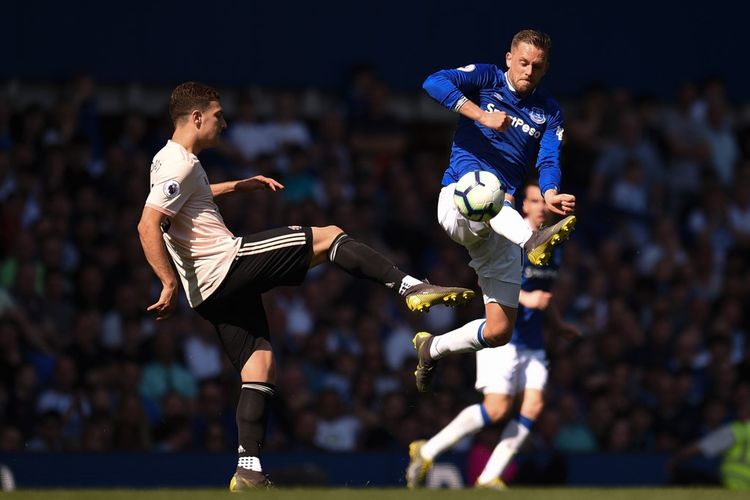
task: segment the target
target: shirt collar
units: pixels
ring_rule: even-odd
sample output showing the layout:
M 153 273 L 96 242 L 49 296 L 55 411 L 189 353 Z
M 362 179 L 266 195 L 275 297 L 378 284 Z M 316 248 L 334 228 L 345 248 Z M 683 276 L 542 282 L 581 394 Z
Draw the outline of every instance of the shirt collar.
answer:
M 529 95 L 525 97 L 521 97 L 513 86 L 508 77 L 507 71 L 505 72 L 504 73 L 504 77 L 507 85 L 511 92 L 512 92 L 514 96 L 520 100 L 529 98 L 531 96 L 536 92 L 537 88 L 535 87 Z

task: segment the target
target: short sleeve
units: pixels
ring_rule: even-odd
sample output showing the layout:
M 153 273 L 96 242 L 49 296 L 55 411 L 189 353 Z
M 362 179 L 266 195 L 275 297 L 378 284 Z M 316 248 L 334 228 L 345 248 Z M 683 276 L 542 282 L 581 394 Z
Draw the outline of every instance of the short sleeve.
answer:
M 708 458 L 715 457 L 732 446 L 735 442 L 735 438 L 730 425 L 726 425 L 707 435 L 698 442 L 698 447 L 704 456 Z
M 195 190 L 196 186 L 196 180 L 195 169 L 192 164 L 185 163 L 180 165 L 176 168 L 166 168 L 163 165 L 156 174 L 152 176 L 150 191 L 145 204 L 171 217 L 178 213 L 184 204 Z

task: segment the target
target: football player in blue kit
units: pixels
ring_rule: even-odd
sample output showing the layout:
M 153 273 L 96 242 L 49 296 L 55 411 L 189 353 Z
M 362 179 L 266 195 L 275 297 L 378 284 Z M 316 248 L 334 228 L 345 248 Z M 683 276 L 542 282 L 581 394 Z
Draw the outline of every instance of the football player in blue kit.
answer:
M 424 392 L 429 389 L 437 360 L 451 353 L 470 352 L 509 343 L 516 320 L 521 279 L 522 249 L 532 264 L 541 265 L 548 261 L 553 247 L 568 236 L 575 224 L 575 196 L 560 192 L 560 153 L 563 137 L 563 119 L 559 104 L 538 85 L 548 68 L 551 40 L 547 34 L 533 30 L 522 30 L 514 36 L 506 56 L 507 72 L 491 64 L 473 64 L 456 69 L 438 71 L 427 78 L 423 85 L 428 94 L 443 105 L 461 115 L 455 132 L 449 164 L 443 177 L 438 206 L 438 221 L 452 239 L 466 247 L 471 257 L 470 266 L 476 271 L 484 299 L 486 320 L 478 329 L 473 322 L 442 335 L 418 332 L 413 340 L 419 358 L 415 376 L 418 390 Z M 500 178 L 506 192 L 505 205 L 488 223 L 471 221 L 462 216 L 453 202 L 454 185 L 463 174 L 478 170 L 488 170 Z M 538 170 L 539 185 L 547 210 L 564 217 L 555 224 L 533 231 L 512 205 L 515 190 L 524 182 L 533 166 Z
M 466 407 L 445 427 L 428 441 L 416 441 L 410 444 L 410 463 L 406 473 L 407 487 L 415 488 L 423 485 L 428 471 L 436 457 L 466 436 L 474 433 L 486 426 L 504 419 L 513 407 L 515 397 L 521 397 L 520 414 L 509 420 L 503 430 L 502 436 L 477 480 L 477 487 L 505 489 L 500 475 L 523 443 L 544 406 L 543 393 L 548 373 L 544 342 L 544 329 L 545 323 L 549 330 L 568 339 L 577 338 L 581 334 L 576 326 L 562 320 L 550 292 L 559 264 L 559 252 L 555 252 L 547 265 L 534 265 L 528 259 L 524 262 L 518 319 L 510 342 L 504 346 L 476 351 L 476 389 L 483 394 L 483 402 Z M 528 183 L 522 205 L 528 227 L 539 228 L 549 213 L 537 183 Z M 479 319 L 470 323 L 474 330 L 480 329 L 485 320 Z

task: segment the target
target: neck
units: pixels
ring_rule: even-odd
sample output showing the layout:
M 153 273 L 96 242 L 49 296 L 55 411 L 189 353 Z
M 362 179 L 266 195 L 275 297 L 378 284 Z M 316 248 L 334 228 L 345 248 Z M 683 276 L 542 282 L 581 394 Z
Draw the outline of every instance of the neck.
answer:
M 196 155 L 203 149 L 198 142 L 197 138 L 193 132 L 193 131 L 178 127 L 174 132 L 171 139 L 172 141 L 181 145 L 190 153 Z

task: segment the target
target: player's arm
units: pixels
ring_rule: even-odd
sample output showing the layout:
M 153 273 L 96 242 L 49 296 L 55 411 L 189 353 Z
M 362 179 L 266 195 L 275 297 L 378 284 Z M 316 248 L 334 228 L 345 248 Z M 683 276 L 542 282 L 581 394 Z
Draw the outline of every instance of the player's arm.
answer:
M 667 464 L 667 468 L 669 472 L 673 472 L 675 467 L 679 464 L 688 460 L 698 455 L 702 455 L 708 458 L 717 456 L 733 446 L 735 442 L 735 438 L 730 425 L 725 425 L 708 434 L 702 438 L 694 442 L 689 444 L 676 452 L 671 458 Z
M 560 215 L 569 215 L 575 211 L 575 196 L 571 194 L 559 193 L 559 188 L 561 181 L 560 154 L 563 142 L 563 120 L 561 112 L 558 108 L 551 118 L 547 127 L 541 139 L 537 162 L 537 167 L 539 174 L 539 186 L 549 210 Z
M 423 83 L 423 87 L 430 96 L 445 107 L 481 124 L 486 127 L 500 131 L 506 130 L 510 125 L 510 118 L 502 111 L 489 112 L 481 109 L 477 104 L 468 99 L 465 94 L 475 92 L 482 88 L 493 85 L 498 70 L 494 65 L 482 64 L 476 65 L 472 64 L 458 69 L 448 69 L 439 71 L 430 75 Z
M 162 320 L 169 316 L 176 306 L 178 290 L 177 278 L 173 268 L 163 239 L 161 225 L 167 216 L 163 213 L 153 208 L 145 206 L 138 227 L 138 231 L 142 247 L 147 261 L 162 284 L 162 291 L 157 302 L 148 307 L 146 311 L 155 311 L 157 315 L 157 320 Z
M 519 296 L 519 303 L 526 308 L 533 309 L 546 310 L 552 297 L 550 292 L 542 290 L 533 290 L 531 291 L 521 290 Z
M 269 189 L 273 191 L 285 188 L 282 184 L 271 178 L 260 175 L 249 178 L 223 182 L 210 185 L 213 197 L 215 198 L 235 192 L 249 192 L 264 189 Z

